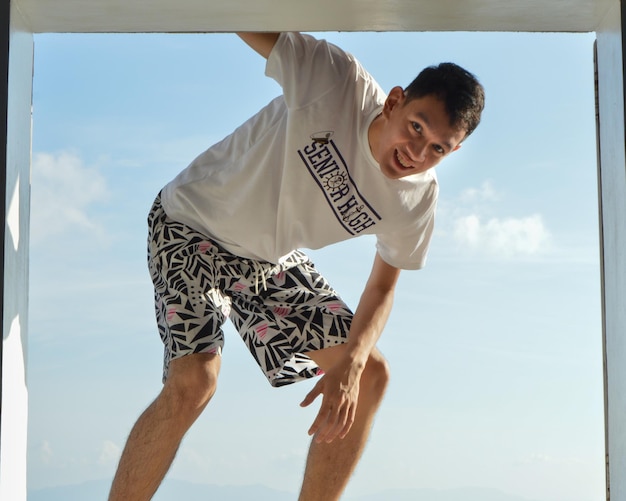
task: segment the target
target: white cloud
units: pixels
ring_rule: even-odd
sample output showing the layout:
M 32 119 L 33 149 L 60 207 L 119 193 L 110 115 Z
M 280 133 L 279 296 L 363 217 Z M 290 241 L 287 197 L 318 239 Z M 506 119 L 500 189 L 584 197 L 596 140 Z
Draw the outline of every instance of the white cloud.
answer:
M 481 202 L 489 202 L 498 200 L 499 196 L 492 184 L 488 179 L 481 184 L 480 188 L 468 188 L 463 191 L 460 196 L 460 200 L 464 203 Z
M 519 258 L 542 255 L 548 251 L 553 251 L 551 235 L 544 222 L 542 215 L 538 213 L 519 217 L 508 217 L 496 214 L 508 208 L 502 204 L 507 200 L 498 191 L 491 180 L 485 180 L 477 187 L 468 187 L 453 201 L 440 203 L 438 210 L 440 218 L 437 230 L 439 235 L 448 237 L 461 248 L 464 255 L 469 251 L 498 258 Z
M 479 215 L 473 214 L 461 217 L 455 220 L 453 234 L 456 241 L 462 245 L 474 250 L 483 251 L 493 255 L 505 257 L 515 257 L 536 255 L 547 249 L 550 239 L 550 234 L 543 222 L 541 215 L 537 214 L 521 218 L 491 218 L 484 222 Z
M 117 462 L 121 454 L 121 449 L 118 445 L 111 441 L 105 440 L 102 445 L 98 459 L 98 463 L 102 465 L 111 464 L 109 463 Z
M 108 192 L 105 179 L 97 169 L 85 166 L 81 158 L 74 153 L 63 152 L 56 154 L 38 153 L 33 156 L 33 180 L 31 214 L 31 235 L 35 241 L 51 236 L 78 230 L 98 235 L 102 233 L 102 229 L 90 216 L 88 212 L 91 205 L 106 199 Z

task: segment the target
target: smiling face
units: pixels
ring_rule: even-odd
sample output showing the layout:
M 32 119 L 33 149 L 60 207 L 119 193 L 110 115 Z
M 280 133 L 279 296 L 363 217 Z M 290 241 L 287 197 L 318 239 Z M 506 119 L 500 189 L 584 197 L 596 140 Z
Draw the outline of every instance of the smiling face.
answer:
M 382 172 L 387 178 L 396 179 L 423 172 L 437 165 L 445 156 L 459 148 L 465 136 L 465 130 L 450 125 L 450 121 L 443 102 L 434 95 L 428 95 L 418 98 L 407 100 L 401 87 L 394 87 L 387 98 L 381 115 L 374 120 L 370 126 L 368 137 L 372 154 L 380 166 Z

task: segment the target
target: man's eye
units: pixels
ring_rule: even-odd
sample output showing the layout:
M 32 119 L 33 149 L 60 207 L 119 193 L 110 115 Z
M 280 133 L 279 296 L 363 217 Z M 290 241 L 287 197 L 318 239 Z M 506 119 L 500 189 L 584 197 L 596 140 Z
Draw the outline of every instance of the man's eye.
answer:
M 446 152 L 445 151 L 444 148 L 438 145 L 434 145 L 433 147 L 437 154 L 442 155 Z
M 421 133 L 422 129 L 421 125 L 420 124 L 416 122 L 412 122 L 411 124 L 413 128 L 416 132 Z

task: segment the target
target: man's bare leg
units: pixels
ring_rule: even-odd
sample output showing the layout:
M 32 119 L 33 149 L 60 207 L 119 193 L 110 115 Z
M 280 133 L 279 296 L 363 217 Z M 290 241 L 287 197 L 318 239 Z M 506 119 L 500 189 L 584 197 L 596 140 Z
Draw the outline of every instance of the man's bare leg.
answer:
M 109 496 L 109 501 L 147 501 L 151 499 L 171 465 L 182 439 L 186 432 L 201 413 L 215 392 L 221 359 L 218 355 L 194 354 L 171 361 L 168 378 L 160 394 L 140 417 L 132 429 L 121 457 Z
M 318 443 L 313 439 L 310 447 L 299 501 L 335 501 L 339 500 L 361 456 L 366 444 L 375 414 L 382 400 L 388 380 L 388 368 L 386 362 L 378 350 L 374 350 L 361 377 L 358 405 L 354 422 L 347 436 L 342 439 L 337 438 L 330 443 Z M 324 371 L 328 370 L 340 356 L 342 347 L 338 346 L 309 354 Z

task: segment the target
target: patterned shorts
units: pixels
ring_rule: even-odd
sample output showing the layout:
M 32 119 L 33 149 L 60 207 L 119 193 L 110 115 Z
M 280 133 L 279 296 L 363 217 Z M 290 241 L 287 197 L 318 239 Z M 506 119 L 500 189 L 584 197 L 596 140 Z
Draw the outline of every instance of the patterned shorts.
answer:
M 167 217 L 158 196 L 149 214 L 148 263 L 155 291 L 155 307 L 159 333 L 165 346 L 163 380 L 167 378 L 169 361 L 193 353 L 210 353 L 221 354 L 224 343 L 222 326 L 228 316 L 272 386 L 282 386 L 315 376 L 320 370 L 305 353 L 345 343 L 353 314 L 303 252 L 295 251 L 281 265 L 239 257 L 228 252 L 204 235 Z

